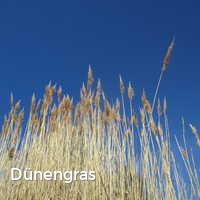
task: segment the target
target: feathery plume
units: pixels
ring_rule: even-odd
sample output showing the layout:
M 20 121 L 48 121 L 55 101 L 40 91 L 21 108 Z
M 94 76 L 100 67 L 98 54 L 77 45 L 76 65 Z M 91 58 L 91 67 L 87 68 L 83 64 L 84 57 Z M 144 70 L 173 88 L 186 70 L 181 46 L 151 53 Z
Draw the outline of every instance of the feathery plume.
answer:
M 160 102 L 160 100 L 158 100 L 157 111 L 158 116 L 161 117 L 162 115 L 162 110 Z
M 96 90 L 95 101 L 94 99 L 95 103 L 95 104 L 98 108 L 99 107 L 101 95 L 101 89 L 102 91 L 101 87 L 101 83 L 99 79 L 98 81 Z
M 200 137 L 198 132 L 196 128 L 197 127 L 195 127 L 191 124 L 189 125 L 192 131 L 192 132 L 194 135 L 196 139 L 197 146 L 200 148 Z
M 123 95 L 125 91 L 125 87 L 123 81 L 121 77 L 121 75 L 119 76 L 120 82 L 120 91 L 122 95 Z
M 31 101 L 30 114 L 33 115 L 35 107 L 35 100 L 36 102 L 35 94 L 33 94 Z
M 174 46 L 175 41 L 175 37 L 174 36 L 170 44 L 164 57 L 162 67 L 162 71 L 165 71 L 167 67 L 168 63 L 169 64 L 172 53 Z
M 92 85 L 94 80 L 93 77 L 93 73 L 90 65 L 89 64 L 88 76 L 87 89 L 89 89 Z
M 60 86 L 57 92 L 57 96 L 59 103 L 61 101 L 62 93 L 62 87 Z
M 130 82 L 129 81 L 128 92 L 128 96 L 130 101 L 132 101 L 134 95 L 134 91 L 132 86 Z
M 143 105 L 146 112 L 150 114 L 151 112 L 152 114 L 152 109 L 150 104 L 146 97 L 145 91 L 143 91 L 142 100 Z
M 12 92 L 10 95 L 10 102 L 12 108 L 14 104 L 14 99 L 13 94 Z
M 169 46 L 166 54 L 163 60 L 162 68 L 161 71 L 158 81 L 157 86 L 155 92 L 154 98 L 153 99 L 152 108 L 152 112 L 153 112 L 156 101 L 157 96 L 159 89 L 162 78 L 167 66 L 169 63 L 172 52 L 174 46 L 175 40 L 175 38 L 173 38 L 172 41 Z

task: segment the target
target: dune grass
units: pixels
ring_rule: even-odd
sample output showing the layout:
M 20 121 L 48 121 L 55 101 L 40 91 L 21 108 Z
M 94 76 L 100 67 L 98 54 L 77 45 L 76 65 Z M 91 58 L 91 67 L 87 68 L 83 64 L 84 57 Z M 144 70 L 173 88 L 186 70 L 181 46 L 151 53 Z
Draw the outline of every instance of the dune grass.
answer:
M 24 109 L 20 110 L 20 102 L 14 103 L 12 96 L 11 98 L 11 110 L 3 122 L 0 143 L 0 169 L 4 172 L 4 176 L 0 180 L 0 199 L 5 200 L 11 199 L 34 200 L 84 199 L 82 200 L 105 199 L 167 199 L 171 200 L 176 199 L 196 199 L 200 198 L 200 175 L 192 154 L 187 148 L 187 145 L 183 134 L 184 143 L 180 144 L 177 140 L 176 145 L 185 166 L 185 175 L 181 174 L 177 166 L 177 159 L 170 143 L 171 138 L 176 139 L 170 132 L 167 117 L 167 106 L 166 101 L 163 102 L 157 101 L 157 95 L 160 83 L 171 53 L 169 48 L 167 55 L 164 60 L 161 75 L 152 105 L 151 105 L 144 91 L 141 100 L 141 108 L 134 107 L 134 90 L 131 84 L 126 88 L 120 76 L 120 100 L 117 99 L 115 103 L 111 104 L 103 92 L 100 81 L 98 81 L 95 89 L 93 74 L 91 68 L 89 68 L 87 83 L 81 88 L 80 95 L 80 101 L 75 104 L 70 96 L 64 95 L 61 87 L 58 88 L 50 84 L 46 87 L 44 96 L 42 100 L 37 100 L 33 94 L 28 119 L 24 120 Z M 26 168 L 43 171 L 48 170 L 92 170 L 96 172 L 96 180 L 83 182 L 77 181 L 67 184 L 62 181 L 28 181 L 22 180 L 14 182 L 10 180 L 10 171 L 11 167 Z M 190 124 L 194 137 L 200 147 L 200 137 L 198 132 L 194 126 Z M 189 176 L 189 181 L 185 183 L 183 175 Z M 125 102 L 124 95 L 128 96 L 129 102 Z M 127 104 L 130 104 L 128 111 Z

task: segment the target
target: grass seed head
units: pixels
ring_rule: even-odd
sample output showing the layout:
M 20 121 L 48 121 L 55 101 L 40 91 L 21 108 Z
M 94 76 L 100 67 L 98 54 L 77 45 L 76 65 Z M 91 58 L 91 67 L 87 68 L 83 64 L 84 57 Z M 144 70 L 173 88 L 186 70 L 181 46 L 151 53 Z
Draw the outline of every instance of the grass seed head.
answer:
M 161 117 L 162 115 L 162 110 L 160 102 L 160 100 L 158 100 L 157 111 L 158 117 Z
M 20 100 L 15 104 L 14 108 L 14 112 L 17 113 L 20 107 L 21 100 L 20 102 Z
M 158 133 L 161 135 L 159 136 L 163 136 L 163 130 L 161 125 L 159 121 L 158 126 Z
M 173 38 L 168 48 L 163 60 L 162 71 L 165 71 L 170 61 L 170 60 L 174 46 L 175 40 L 175 38 Z
M 197 131 L 196 127 L 195 127 L 191 124 L 189 125 L 192 131 L 192 133 L 196 136 L 198 134 Z
M 57 96 L 59 103 L 61 101 L 62 93 L 62 87 L 60 86 L 57 92 Z
M 101 95 L 102 90 L 101 87 L 101 83 L 99 79 L 98 81 L 96 91 L 95 99 L 94 99 L 96 107 L 99 107 Z
M 200 136 L 196 128 L 197 127 L 195 127 L 191 124 L 189 125 L 192 131 L 192 132 L 194 135 L 196 139 L 197 146 L 200 148 Z
M 30 113 L 32 116 L 34 114 L 35 104 L 36 101 L 35 94 L 33 94 L 31 102 Z
M 164 100 L 163 107 L 163 111 L 166 115 L 167 109 L 167 101 L 165 97 Z
M 121 77 L 121 75 L 119 76 L 120 82 L 120 89 L 121 95 L 123 95 L 125 91 L 125 87 L 123 81 Z
M 50 85 L 50 84 L 46 87 L 45 92 L 45 100 L 48 106 L 49 105 L 52 103 L 52 99 L 55 91 L 55 87 Z
M 94 80 L 93 77 L 93 73 L 90 65 L 89 64 L 88 76 L 88 80 L 87 84 L 88 90 L 92 85 Z
M 151 131 L 152 131 L 154 135 L 156 135 L 158 130 L 154 121 L 153 117 L 151 117 L 150 121 L 150 125 Z
M 134 91 L 130 82 L 129 81 L 128 92 L 128 96 L 130 101 L 132 101 L 134 95 Z
M 12 108 L 14 105 L 14 100 L 13 93 L 11 93 L 10 96 L 10 104 Z
M 112 122 L 110 121 L 114 120 L 115 116 L 113 111 L 108 101 L 106 100 L 104 103 L 104 120 L 107 122 Z
M 146 112 L 150 114 L 152 113 L 152 109 L 150 104 L 146 97 L 145 91 L 143 91 L 142 100 L 143 105 Z
M 131 123 L 133 123 L 137 129 L 139 126 L 138 119 L 136 114 L 135 112 L 131 118 Z
M 145 123 L 145 113 L 144 109 L 141 109 L 140 112 L 141 117 L 141 121 L 144 126 Z

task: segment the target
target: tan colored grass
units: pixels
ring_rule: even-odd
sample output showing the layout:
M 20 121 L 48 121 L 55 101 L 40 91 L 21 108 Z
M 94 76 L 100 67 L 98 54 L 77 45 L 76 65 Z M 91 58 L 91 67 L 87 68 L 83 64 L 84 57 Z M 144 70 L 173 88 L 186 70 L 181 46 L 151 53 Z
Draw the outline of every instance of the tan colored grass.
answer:
M 20 110 L 20 101 L 15 104 L 11 95 L 11 111 L 5 119 L 2 126 L 0 156 L 0 169 L 5 172 L 5 176 L 0 179 L 0 199 L 5 200 L 11 199 L 34 200 L 84 199 L 82 200 L 95 199 L 159 199 L 187 199 L 200 198 L 200 176 L 192 154 L 187 147 L 185 137 L 182 146 L 177 140 L 177 149 L 182 157 L 185 167 L 185 173 L 189 178 L 189 183 L 187 183 L 187 190 L 184 182 L 183 175 L 178 169 L 177 159 L 174 153 L 175 147 L 171 148 L 170 139 L 174 137 L 170 135 L 167 117 L 167 105 L 165 99 L 162 107 L 159 100 L 157 116 L 153 113 L 153 107 L 144 92 L 142 96 L 141 108 L 135 107 L 133 103 L 134 92 L 130 83 L 127 89 L 120 75 L 120 90 L 122 101 L 117 100 L 112 104 L 106 97 L 102 89 L 100 81 L 97 82 L 96 90 L 91 90 L 95 80 L 90 66 L 88 73 L 87 87 L 83 86 L 81 90 L 79 102 L 74 103 L 73 98 L 63 93 L 62 88 L 54 86 L 50 84 L 46 87 L 43 99 L 39 100 L 33 95 L 31 102 L 29 119 L 25 122 L 26 128 L 23 130 L 24 110 Z M 61 181 L 42 181 L 28 182 L 23 180 L 16 182 L 12 182 L 9 175 L 11 167 L 28 168 L 35 170 L 94 170 L 96 173 L 96 180 L 92 182 L 84 182 L 76 181 L 70 184 L 67 184 Z M 125 94 L 129 98 L 130 108 L 130 112 L 126 112 Z M 199 136 L 194 126 L 190 125 L 198 144 Z M 19 136 L 23 131 L 24 137 Z M 20 143 L 20 149 L 18 149 Z

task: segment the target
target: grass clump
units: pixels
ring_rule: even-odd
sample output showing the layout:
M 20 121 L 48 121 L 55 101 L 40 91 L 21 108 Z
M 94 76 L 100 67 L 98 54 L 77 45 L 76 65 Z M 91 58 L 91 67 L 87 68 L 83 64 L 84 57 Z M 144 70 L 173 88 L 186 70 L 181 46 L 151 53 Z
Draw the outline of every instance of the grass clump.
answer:
M 64 94 L 61 87 L 57 88 L 51 84 L 47 86 L 42 100 L 37 100 L 33 94 L 30 108 L 29 117 L 24 126 L 24 109 L 20 110 L 20 102 L 14 103 L 12 95 L 11 98 L 11 111 L 5 119 L 3 123 L 0 141 L 1 145 L 0 150 L 0 167 L 5 173 L 0 182 L 0 199 L 6 200 L 11 199 L 33 200 L 56 199 L 81 199 L 85 200 L 92 199 L 186 199 L 194 199 L 200 198 L 200 190 L 199 175 L 192 155 L 187 148 L 184 135 L 184 143 L 182 146 L 177 140 L 177 147 L 185 165 L 185 173 L 189 178 L 189 182 L 184 182 L 183 174 L 178 170 L 177 159 L 170 143 L 170 134 L 167 117 L 167 110 L 166 99 L 163 104 L 159 101 L 156 103 L 160 82 L 168 64 L 174 42 L 170 46 L 164 59 L 160 78 L 156 90 L 152 106 L 144 91 L 142 97 L 141 108 L 137 109 L 134 105 L 134 90 L 130 82 L 127 89 L 120 75 L 120 85 L 121 101 L 117 99 L 115 103 L 111 104 L 103 92 L 100 81 L 97 82 L 96 89 L 93 89 L 94 80 L 91 68 L 89 68 L 87 85 L 82 87 L 80 93 L 80 101 L 75 104 L 70 96 Z M 9 174 L 12 167 L 17 167 L 22 169 L 26 168 L 43 171 L 48 170 L 92 170 L 96 172 L 96 180 L 91 182 L 87 182 L 73 181 L 70 185 L 58 180 L 48 181 L 28 181 L 22 180 L 14 182 L 10 180 Z M 194 126 L 190 125 L 199 146 L 200 136 Z M 124 96 L 128 96 L 130 107 L 129 116 L 126 112 L 127 108 Z M 154 112 L 154 108 L 157 104 L 157 112 Z

